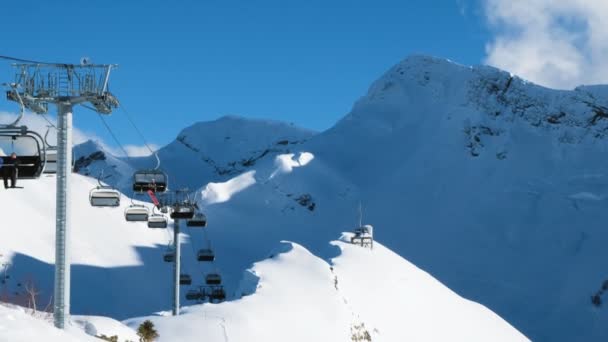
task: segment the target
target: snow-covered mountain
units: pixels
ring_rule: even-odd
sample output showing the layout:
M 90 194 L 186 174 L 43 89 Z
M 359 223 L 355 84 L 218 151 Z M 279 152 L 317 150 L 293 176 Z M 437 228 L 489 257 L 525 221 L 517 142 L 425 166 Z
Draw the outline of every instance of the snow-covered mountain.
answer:
M 564 92 L 543 88 L 491 67 L 467 67 L 436 58 L 414 55 L 394 67 L 373 84 L 367 95 L 357 101 L 351 112 L 326 132 L 316 133 L 275 122 L 230 117 L 194 125 L 181 132 L 175 141 L 159 151 L 163 169 L 169 173 L 172 188 L 187 186 L 193 189 L 210 222 L 206 238 L 201 232 L 185 231 L 190 241 L 184 250 L 185 267 L 198 283 L 207 270 L 194 261 L 194 253 L 208 237 L 219 258 L 215 266 L 224 276 L 229 293 L 236 300 L 242 295 L 243 271 L 264 258 L 284 240 L 293 241 L 310 252 L 293 247 L 292 251 L 331 261 L 338 279 L 354 277 L 354 270 L 340 275 L 340 261 L 349 252 L 328 243 L 357 225 L 359 202 L 363 208 L 363 220 L 374 225 L 377 241 L 425 270 L 457 293 L 485 305 L 535 341 L 600 341 L 608 338 L 608 309 L 593 306 L 590 299 L 608 277 L 603 269 L 608 233 L 603 223 L 608 217 L 603 209 L 607 188 L 604 135 L 608 126 L 608 87 L 592 85 Z M 364 325 L 380 330 L 374 341 L 400 323 L 381 315 L 400 315 L 367 298 L 389 294 L 395 303 L 415 303 L 416 313 L 425 312 L 415 297 L 419 289 L 395 280 L 402 263 L 383 265 L 378 256 L 358 256 L 368 278 L 345 282 L 340 294 L 348 297 Z M 111 238 L 128 247 L 151 243 L 123 239 L 120 232 L 127 231 L 154 241 L 156 248 L 138 248 L 139 267 L 125 267 L 125 278 L 147 280 L 146 292 L 166 293 L 171 272 L 160 257 L 167 240 L 137 224 L 121 223 L 121 210 L 103 212 L 113 218 Z M 170 296 L 152 296 L 142 303 L 125 308 L 117 287 L 142 285 L 119 277 L 114 267 L 107 269 L 109 279 L 117 279 L 98 308 L 95 297 L 82 297 L 74 303 L 75 312 L 107 315 L 122 319 L 168 308 Z M 154 158 L 117 159 L 90 143 L 76 152 L 92 175 L 103 169 L 117 171 L 106 180 L 127 192 L 131 169 L 154 167 Z M 156 321 L 168 331 L 179 331 L 202 311 L 234 315 L 251 301 L 266 299 L 259 288 L 254 295 L 217 306 L 194 307 L 181 319 Z M 27 240 L 7 245 L 24 245 L 21 253 L 28 256 Z M 501 334 L 494 330 L 495 335 L 517 340 L 519 335 Z M 390 335 L 402 340 L 422 335 Z M 44 259 L 46 273 L 51 274 L 50 259 Z M 5 197 L 4 207 L 13 207 L 12 198 Z M 92 212 L 83 198 L 82 213 Z M 87 274 L 87 279 L 96 279 L 97 270 Z M 83 226 L 93 222 L 83 213 Z M 133 270 L 152 274 L 135 276 Z M 442 339 L 427 333 L 427 340 Z M 353 292 L 367 292 L 358 298 Z M 412 326 L 426 326 L 420 320 Z M 412 315 L 422 320 L 430 316 Z
M 131 202 L 124 196 L 120 208 L 92 208 L 87 203 L 88 191 L 96 185 L 96 181 L 76 174 L 73 183 L 72 310 L 76 315 L 66 334 L 52 329 L 50 316 L 38 313 L 32 317 L 30 311 L 0 305 L 0 341 L 21 342 L 37 340 L 56 341 L 89 340 L 85 334 L 119 336 L 121 341 L 136 340 L 134 330 L 145 319 L 152 319 L 160 335 L 160 341 L 252 341 L 304 341 L 317 340 L 350 341 L 352 337 L 370 337 L 374 341 L 389 341 L 413 339 L 421 341 L 451 340 L 460 341 L 527 341 L 526 337 L 498 316 L 483 306 L 460 297 L 429 275 L 376 242 L 373 250 L 349 244 L 349 233 L 340 241 L 325 241 L 334 253 L 333 259 L 321 259 L 299 244 L 276 240 L 260 262 L 227 283 L 235 285 L 226 303 L 187 306 L 180 317 L 168 317 L 171 300 L 171 266 L 161 261 L 170 234 L 164 230 L 149 230 L 144 223 L 126 223 L 121 212 Z M 37 292 L 37 309 L 46 309 L 52 293 L 53 231 L 53 199 L 54 175 L 35 180 L 21 182 L 25 189 L 0 191 L 0 204 L 15 209 L 2 230 L 9 239 L 3 240 L 2 251 L 11 263 L 3 285 L 3 300 L 23 305 L 31 305 L 27 289 Z M 220 224 L 208 228 L 220 262 L 218 268 L 223 270 L 223 265 L 239 264 L 251 254 L 222 248 L 226 238 Z M 190 240 L 184 247 L 184 269 L 191 272 L 198 286 L 206 269 L 198 269 L 189 245 L 201 242 L 199 234 L 187 230 Z M 234 238 L 241 246 L 266 245 L 266 235 L 251 236 L 244 231 Z M 111 319 L 96 316 L 100 314 L 118 318 L 157 313 L 150 317 L 131 318 L 125 322 L 131 329 Z M 226 190 L 222 185 L 216 185 L 216 194 Z M 404 329 L 404 321 L 411 325 Z

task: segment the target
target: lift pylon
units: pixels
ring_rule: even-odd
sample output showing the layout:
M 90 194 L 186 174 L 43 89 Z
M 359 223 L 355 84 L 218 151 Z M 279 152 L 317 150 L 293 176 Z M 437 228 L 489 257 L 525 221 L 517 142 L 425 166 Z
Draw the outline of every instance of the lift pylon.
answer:
M 109 92 L 109 79 L 111 71 L 117 65 L 103 65 L 89 64 L 87 60 L 83 59 L 81 64 L 31 63 L 17 63 L 12 65 L 16 69 L 14 82 L 7 92 L 7 99 L 20 102 L 26 108 L 38 114 L 47 114 L 49 104 L 55 104 L 58 110 L 57 115 L 57 160 L 56 227 L 54 298 L 54 323 L 57 328 L 63 329 L 70 313 L 70 221 L 69 198 L 72 149 L 72 119 L 73 107 L 79 104 L 88 105 L 100 114 L 110 114 L 119 104 L 118 100 Z

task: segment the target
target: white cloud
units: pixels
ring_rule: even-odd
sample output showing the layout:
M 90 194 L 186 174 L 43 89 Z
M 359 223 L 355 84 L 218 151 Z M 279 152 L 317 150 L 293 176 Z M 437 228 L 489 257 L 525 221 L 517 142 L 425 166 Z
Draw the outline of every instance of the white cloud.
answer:
M 484 0 L 486 17 L 495 34 L 494 38 L 486 47 L 486 63 L 512 72 L 536 83 L 554 88 L 569 89 L 581 84 L 608 83 L 608 25 L 604 22 L 608 16 L 608 1 L 604 0 Z
M 148 156 L 152 154 L 148 148 L 147 146 L 127 145 L 124 146 L 126 152 L 127 152 L 128 156 L 133 157 L 139 157 Z M 149 144 L 149 147 L 154 151 L 158 150 L 159 146 L 153 144 Z M 125 153 L 120 153 L 123 154 Z

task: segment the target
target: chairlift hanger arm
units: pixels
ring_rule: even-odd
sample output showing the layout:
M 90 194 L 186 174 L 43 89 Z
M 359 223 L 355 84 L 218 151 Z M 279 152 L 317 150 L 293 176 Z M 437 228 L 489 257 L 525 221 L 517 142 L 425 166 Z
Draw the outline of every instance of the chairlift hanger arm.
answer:
M 15 121 L 9 124 L 4 125 L 0 125 L 0 127 L 7 127 L 5 128 L 15 127 L 20 121 L 23 118 L 25 110 L 25 105 L 22 98 L 17 90 L 18 85 L 14 83 L 8 85 L 14 90 L 8 92 L 7 97 L 11 94 L 15 94 L 18 102 L 20 106 L 20 111 L 18 116 Z

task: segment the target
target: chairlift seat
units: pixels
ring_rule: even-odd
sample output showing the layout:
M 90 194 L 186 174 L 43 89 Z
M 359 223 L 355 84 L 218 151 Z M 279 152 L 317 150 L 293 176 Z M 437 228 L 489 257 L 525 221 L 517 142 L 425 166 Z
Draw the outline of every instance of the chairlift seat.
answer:
M 171 219 L 192 219 L 194 215 L 195 210 L 194 206 L 190 205 L 181 205 L 177 204 L 174 208 L 170 215 Z
M 224 301 L 226 298 L 226 293 L 223 287 L 217 287 L 212 289 L 210 294 L 209 295 L 210 301 Z
M 203 213 L 195 213 L 193 217 L 187 221 L 187 226 L 190 227 L 205 227 L 207 222 L 206 217 Z
M 192 279 L 190 275 L 186 274 L 180 274 L 180 278 L 179 281 L 180 285 L 191 285 L 192 281 Z
M 142 205 L 132 205 L 125 209 L 125 219 L 130 222 L 141 222 L 148 221 L 149 215 L 149 209 L 146 207 Z
M 174 262 L 175 260 L 175 253 L 171 252 L 168 252 L 163 255 L 163 260 L 166 262 Z
M 10 151 L 14 151 L 15 142 L 23 142 L 27 148 L 28 144 L 25 142 L 29 142 L 29 152 L 17 152 L 17 158 L 20 162 L 17 175 L 17 179 L 34 179 L 39 178 L 42 173 L 45 166 L 44 157 L 44 143 L 43 139 L 38 133 L 31 131 L 25 126 L 18 127 L 0 128 L 0 148 L 6 152 Z M 2 156 L 4 167 L 9 167 L 10 160 L 10 156 Z M 18 150 L 23 150 L 24 145 L 17 145 Z
M 46 153 L 45 164 L 44 168 L 43 173 L 48 174 L 56 174 L 57 170 L 57 150 L 53 149 L 48 149 L 47 147 Z
M 94 189 L 90 193 L 90 204 L 95 207 L 116 207 L 120 205 L 120 192 L 112 188 L 107 188 L 99 187 Z
M 207 274 L 205 278 L 205 281 L 207 285 L 220 285 L 221 283 L 221 277 L 219 274 L 215 273 L 209 273 L 211 274 Z
M 148 217 L 148 228 L 167 228 L 168 224 L 167 219 L 164 215 L 154 214 Z
M 198 251 L 197 256 L 197 260 L 200 261 L 210 262 L 215 260 L 215 257 L 214 252 L 210 249 L 202 249 Z
M 139 192 L 145 192 L 151 190 L 155 192 L 165 192 L 167 189 L 167 175 L 163 172 L 159 170 L 140 170 L 135 172 L 133 176 L 133 190 Z
M 186 296 L 185 296 L 187 300 L 198 300 L 202 299 L 202 293 L 198 290 L 189 290 L 186 294 Z

